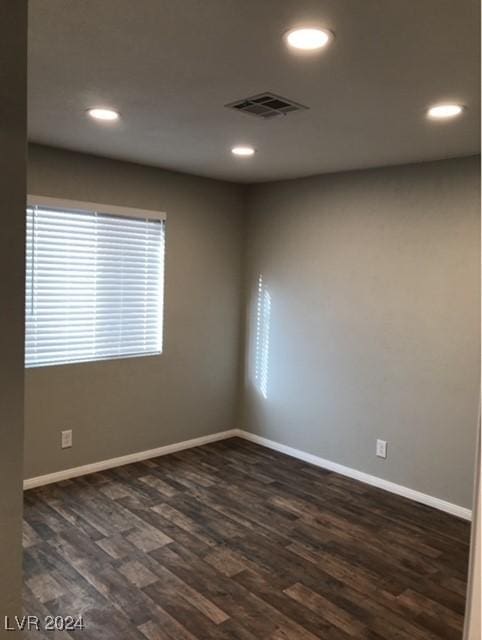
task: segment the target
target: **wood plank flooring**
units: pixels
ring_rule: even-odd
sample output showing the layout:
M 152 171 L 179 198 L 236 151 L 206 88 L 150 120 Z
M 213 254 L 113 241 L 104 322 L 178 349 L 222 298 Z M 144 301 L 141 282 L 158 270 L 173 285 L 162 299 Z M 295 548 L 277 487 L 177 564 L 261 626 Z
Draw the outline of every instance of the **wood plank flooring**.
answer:
M 462 636 L 470 524 L 451 516 L 239 439 L 233 439 L 28 491 L 25 495 L 24 561 L 26 615 L 83 615 L 86 630 L 57 633 L 55 637 L 100 640 L 347 640 L 351 639 L 396 640 L 459 640 Z M 28 637 L 38 640 L 52 637 L 52 632 L 32 632 Z

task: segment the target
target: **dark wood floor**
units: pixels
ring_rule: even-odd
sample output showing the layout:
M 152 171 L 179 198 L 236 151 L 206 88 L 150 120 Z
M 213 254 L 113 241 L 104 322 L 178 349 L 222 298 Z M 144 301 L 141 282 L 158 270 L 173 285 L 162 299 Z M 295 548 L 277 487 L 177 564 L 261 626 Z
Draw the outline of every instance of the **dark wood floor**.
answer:
M 298 640 L 363 638 L 377 640 L 459 640 L 462 633 L 470 525 L 453 517 L 239 439 L 234 439 L 28 491 L 25 497 L 25 608 L 28 615 L 84 615 L 85 631 L 59 634 L 63 638 L 137 640 Z M 52 633 L 32 632 L 30 638 L 52 637 Z

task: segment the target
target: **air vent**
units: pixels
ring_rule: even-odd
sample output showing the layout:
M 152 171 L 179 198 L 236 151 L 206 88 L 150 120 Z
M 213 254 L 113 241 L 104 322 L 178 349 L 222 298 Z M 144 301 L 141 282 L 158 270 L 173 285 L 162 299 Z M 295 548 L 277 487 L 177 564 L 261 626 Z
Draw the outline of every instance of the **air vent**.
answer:
M 309 109 L 308 107 L 271 93 L 264 93 L 230 103 L 224 106 L 265 119 L 281 115 L 286 115 L 292 112 Z

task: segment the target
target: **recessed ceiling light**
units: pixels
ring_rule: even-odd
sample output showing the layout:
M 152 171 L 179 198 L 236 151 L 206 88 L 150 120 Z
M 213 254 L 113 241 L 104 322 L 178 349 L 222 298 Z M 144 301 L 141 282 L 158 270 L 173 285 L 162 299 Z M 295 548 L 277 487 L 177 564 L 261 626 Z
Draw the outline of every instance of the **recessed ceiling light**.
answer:
M 327 29 L 315 28 L 300 28 L 289 31 L 285 36 L 286 41 L 289 46 L 296 49 L 304 51 L 314 51 L 324 48 L 330 41 L 333 37 L 333 33 Z
M 462 105 L 456 104 L 438 104 L 440 105 L 435 105 L 428 109 L 428 116 L 433 119 L 446 119 L 455 117 L 461 114 L 464 108 Z
M 255 151 L 254 147 L 242 145 L 244 146 L 236 146 L 231 149 L 232 154 L 238 156 L 242 157 L 246 157 L 253 156 L 255 152 Z
M 88 115 L 95 119 L 105 121 L 116 121 L 119 117 L 119 113 L 114 110 L 106 108 L 92 108 L 87 111 Z

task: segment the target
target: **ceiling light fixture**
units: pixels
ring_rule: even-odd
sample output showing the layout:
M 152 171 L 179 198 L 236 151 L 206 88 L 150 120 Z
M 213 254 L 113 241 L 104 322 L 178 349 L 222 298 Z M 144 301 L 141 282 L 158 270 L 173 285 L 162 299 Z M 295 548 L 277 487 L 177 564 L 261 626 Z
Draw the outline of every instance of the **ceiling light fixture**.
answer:
M 324 48 L 332 39 L 334 35 L 332 32 L 326 29 L 316 28 L 299 28 L 291 30 L 285 34 L 285 40 L 290 47 L 298 50 L 307 51 L 315 51 Z
M 461 114 L 464 108 L 462 105 L 456 104 L 439 104 L 435 105 L 428 109 L 428 116 L 432 119 L 447 119 L 455 117 Z
M 231 149 L 232 154 L 236 156 L 243 157 L 249 157 L 254 155 L 255 151 L 254 147 L 242 145 L 244 146 L 236 146 Z
M 108 121 L 114 121 L 119 118 L 119 114 L 117 111 L 107 108 L 92 108 L 87 111 L 89 116 L 97 120 Z

